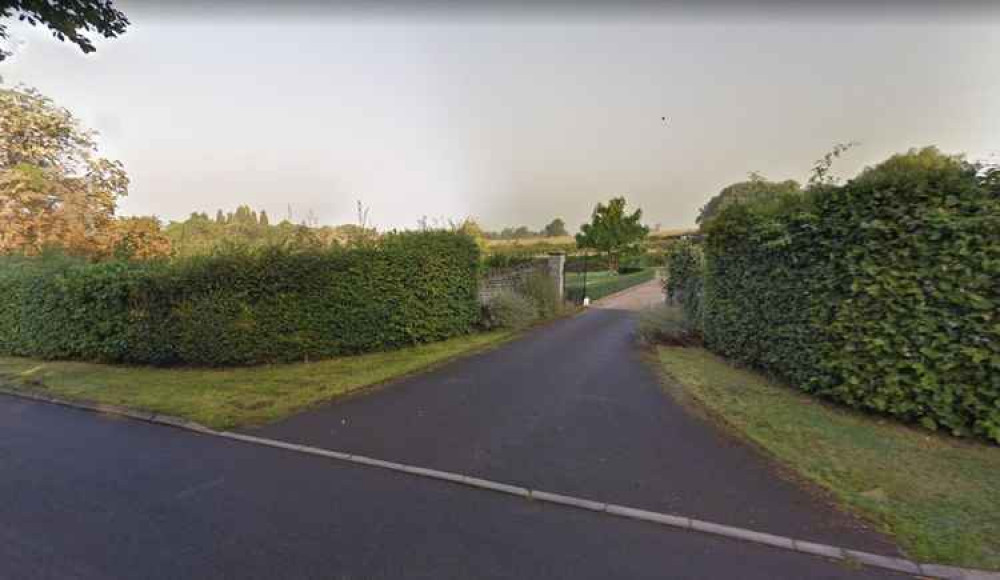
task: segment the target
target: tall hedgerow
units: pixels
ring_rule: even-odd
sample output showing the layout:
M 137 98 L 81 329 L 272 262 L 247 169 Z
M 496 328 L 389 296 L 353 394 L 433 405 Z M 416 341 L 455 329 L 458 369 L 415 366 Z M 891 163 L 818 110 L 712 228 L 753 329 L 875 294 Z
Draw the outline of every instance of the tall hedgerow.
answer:
M 0 265 L 0 353 L 16 355 L 152 364 L 230 365 L 306 360 L 438 340 L 468 332 L 478 320 L 479 308 L 476 300 L 478 249 L 468 236 L 445 232 L 387 234 L 377 245 L 360 248 L 299 251 L 279 248 L 251 249 L 232 248 L 222 253 L 173 261 L 40 264 L 10 258 Z
M 694 242 L 683 240 L 673 244 L 666 254 L 666 275 L 663 282 L 663 288 L 668 301 L 681 305 L 689 330 L 699 334 L 703 333 L 703 313 L 704 257 L 700 246 Z
M 1000 199 L 972 164 L 928 148 L 893 157 L 841 186 L 827 184 L 765 204 L 734 205 L 723 209 L 707 228 L 702 310 L 705 344 L 726 356 L 767 370 L 804 389 L 845 404 L 960 434 L 977 434 L 1000 442 L 1000 237 Z

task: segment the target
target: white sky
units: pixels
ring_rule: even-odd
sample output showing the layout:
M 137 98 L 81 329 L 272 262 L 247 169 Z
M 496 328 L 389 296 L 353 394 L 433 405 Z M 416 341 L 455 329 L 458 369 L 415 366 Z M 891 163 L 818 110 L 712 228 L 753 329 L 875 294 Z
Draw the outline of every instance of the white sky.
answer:
M 670 227 L 691 225 L 699 207 L 720 188 L 756 169 L 772 179 L 805 178 L 812 162 L 838 142 L 857 140 L 863 144 L 834 167 L 842 176 L 910 147 L 932 144 L 977 158 L 1000 152 L 1000 22 L 997 12 L 953 15 L 925 11 L 900 20 L 891 14 L 772 13 L 754 18 L 719 10 L 698 14 L 638 11 L 570 18 L 556 10 L 513 17 L 482 10 L 459 15 L 386 16 L 291 7 L 279 17 L 262 9 L 208 15 L 182 7 L 166 13 L 133 3 L 120 5 L 134 23 L 121 39 L 99 43 L 98 53 L 87 56 L 40 31 L 13 24 L 10 32 L 22 42 L 15 57 L 0 65 L 4 83 L 33 85 L 101 132 L 102 153 L 124 161 L 133 183 L 121 212 L 173 219 L 248 203 L 280 219 L 290 205 L 296 221 L 311 211 L 324 223 L 353 222 L 355 200 L 362 199 L 379 227 L 413 227 L 420 216 L 459 218 L 472 215 L 489 228 L 526 224 L 536 229 L 558 215 L 574 228 L 586 220 L 595 202 L 621 194 L 644 209 L 647 223 Z

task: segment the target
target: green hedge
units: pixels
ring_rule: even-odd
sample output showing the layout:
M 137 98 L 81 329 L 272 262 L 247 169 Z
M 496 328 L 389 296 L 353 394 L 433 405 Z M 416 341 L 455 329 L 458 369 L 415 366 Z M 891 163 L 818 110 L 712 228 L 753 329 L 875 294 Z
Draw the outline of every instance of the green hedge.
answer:
M 694 242 L 684 240 L 676 242 L 667 253 L 665 261 L 666 265 L 666 277 L 664 285 L 664 290 L 669 301 L 681 305 L 690 330 L 700 336 L 703 332 L 703 314 L 702 310 L 704 275 L 704 257 L 701 247 Z
M 326 251 L 236 250 L 221 254 L 160 263 L 113 262 L 90 264 L 9 259 L 0 264 L 0 354 L 150 364 L 235 365 L 305 360 L 383 349 L 442 339 L 470 331 L 480 312 L 476 300 L 478 249 L 469 237 L 444 232 L 389 234 L 374 248 Z
M 763 368 L 804 389 L 845 404 L 962 435 L 973 434 L 1000 441 L 1000 197 L 987 189 L 973 166 L 929 148 L 894 157 L 840 187 L 826 186 L 764 206 L 751 204 L 728 207 L 708 229 L 702 312 L 705 342 L 710 348 L 744 363 Z

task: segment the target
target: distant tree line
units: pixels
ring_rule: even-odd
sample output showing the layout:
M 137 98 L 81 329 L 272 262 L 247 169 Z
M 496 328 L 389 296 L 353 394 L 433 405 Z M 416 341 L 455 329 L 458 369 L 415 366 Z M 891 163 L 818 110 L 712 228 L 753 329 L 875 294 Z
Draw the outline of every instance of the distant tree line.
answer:
M 297 224 L 285 219 L 274 225 L 265 210 L 257 211 L 247 205 L 241 205 L 231 212 L 217 210 L 214 219 L 204 212 L 193 212 L 186 220 L 171 222 L 164 230 L 178 256 L 205 254 L 226 246 L 238 246 L 253 247 L 276 246 L 302 248 L 322 248 L 362 241 L 376 235 L 373 229 L 360 225 L 348 224 L 336 226 L 321 226 L 311 227 L 302 222 Z
M 517 240 L 544 237 L 560 237 L 569 235 L 565 225 L 565 221 L 560 218 L 555 218 L 548 224 L 539 230 L 533 230 L 526 226 L 506 227 L 499 231 L 485 231 L 484 235 L 487 239 L 496 240 Z

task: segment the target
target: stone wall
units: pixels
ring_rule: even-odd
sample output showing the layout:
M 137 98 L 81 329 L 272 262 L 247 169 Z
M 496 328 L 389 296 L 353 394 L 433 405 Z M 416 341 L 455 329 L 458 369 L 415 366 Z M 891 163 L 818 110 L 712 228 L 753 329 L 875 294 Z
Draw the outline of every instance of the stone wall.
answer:
M 479 288 L 479 303 L 487 303 L 495 296 L 505 291 L 516 291 L 532 273 L 539 272 L 548 277 L 558 290 L 560 296 L 565 296 L 565 279 L 564 275 L 565 255 L 557 254 L 534 259 L 532 262 L 511 268 L 491 271 L 480 279 Z

